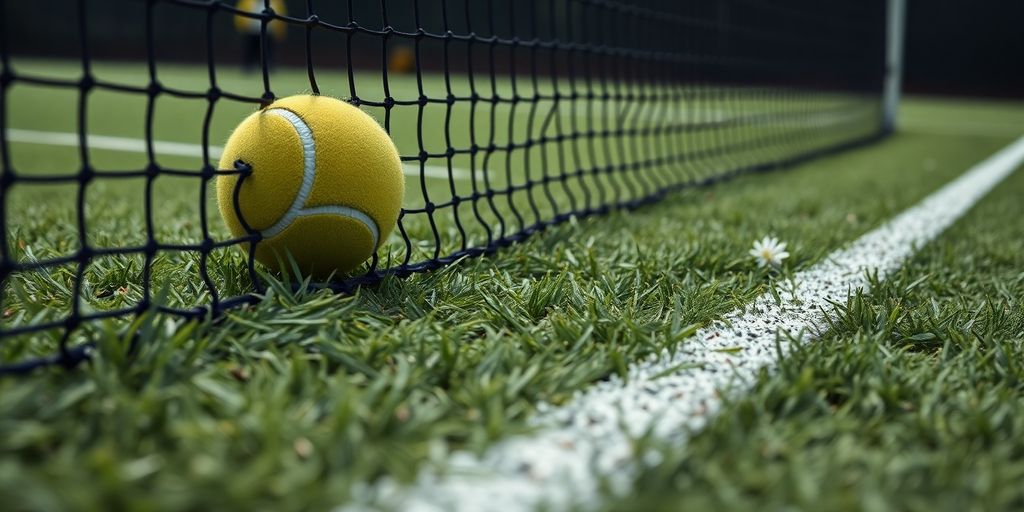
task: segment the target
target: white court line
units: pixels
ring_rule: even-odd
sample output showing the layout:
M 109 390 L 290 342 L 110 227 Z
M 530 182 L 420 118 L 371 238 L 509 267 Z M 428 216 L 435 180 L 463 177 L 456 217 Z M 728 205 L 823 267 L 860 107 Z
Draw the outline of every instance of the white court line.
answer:
M 444 471 L 427 466 L 411 487 L 401 487 L 388 480 L 376 486 L 357 489 L 354 503 L 339 510 L 470 511 L 526 511 L 544 505 L 555 511 L 573 507 L 592 508 L 598 504 L 601 483 L 606 482 L 615 493 L 626 493 L 639 469 L 634 461 L 652 465 L 659 463 L 657 453 L 634 455 L 632 440 L 645 434 L 682 447 L 688 437 L 703 429 L 723 408 L 723 398 L 739 397 L 754 384 L 760 370 L 771 370 L 792 344 L 815 338 L 827 328 L 823 313 L 832 309 L 828 301 L 844 302 L 854 291 L 868 287 L 866 273 L 875 271 L 880 278 L 898 269 L 918 248 L 941 233 L 1024 161 L 1024 136 L 917 204 L 809 269 L 796 274 L 791 287 L 781 286 L 779 303 L 769 293 L 700 331 L 672 352 L 632 365 L 625 380 L 615 376 L 580 392 L 563 407 L 541 407 L 532 423 L 539 433 L 500 441 L 481 456 L 458 451 L 448 459 Z
M 945 123 L 935 123 L 916 121 L 901 121 L 896 124 L 897 131 L 914 132 L 943 135 L 970 135 L 1000 137 L 1017 137 L 1020 132 L 1020 125 L 1013 125 L 1005 123 L 985 123 L 973 122 Z
M 79 139 L 78 133 L 40 131 L 19 129 L 7 129 L 6 136 L 8 140 L 14 142 L 33 144 L 78 147 Z M 147 152 L 145 140 L 129 138 L 87 134 L 87 144 L 90 149 L 98 149 L 137 153 Z M 197 144 L 183 143 L 155 140 L 152 147 L 156 154 L 202 158 L 202 145 Z M 441 166 L 427 165 L 424 169 L 424 175 L 429 178 L 448 179 L 448 168 Z M 410 176 L 419 176 L 419 164 L 403 163 L 403 173 Z M 453 168 L 452 175 L 455 179 L 469 179 L 470 175 L 469 171 L 459 168 Z M 219 158 L 224 150 L 222 146 L 209 145 L 209 158 Z
M 427 165 L 423 167 L 423 173 L 427 178 L 442 179 L 449 179 L 449 172 L 447 166 Z M 409 176 L 418 177 L 420 173 L 420 169 L 419 164 L 411 162 L 403 162 L 403 172 Z M 451 175 L 454 179 L 461 180 L 466 180 L 470 178 L 471 173 L 467 170 L 455 167 L 452 167 Z M 477 181 L 483 181 L 482 176 L 477 176 Z
M 34 144 L 78 147 L 79 137 L 78 133 L 56 132 L 16 129 L 7 129 L 6 136 L 9 141 Z M 125 152 L 140 153 L 146 153 L 146 144 L 143 139 L 139 139 L 87 134 L 87 145 L 92 149 L 100 149 Z M 182 143 L 163 141 L 154 141 L 153 146 L 154 152 L 159 154 L 179 156 L 202 157 L 202 146 L 197 144 Z M 209 149 L 211 158 L 218 158 L 223 151 L 222 147 L 210 145 Z

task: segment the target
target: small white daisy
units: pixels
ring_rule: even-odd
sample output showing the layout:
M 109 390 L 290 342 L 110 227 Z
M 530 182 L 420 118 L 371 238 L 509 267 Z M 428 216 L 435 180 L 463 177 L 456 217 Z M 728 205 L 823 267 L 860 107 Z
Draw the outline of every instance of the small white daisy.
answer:
M 754 242 L 753 247 L 748 253 L 756 259 L 759 267 L 771 266 L 776 267 L 780 266 L 783 260 L 791 255 L 785 250 L 787 244 L 774 237 L 765 236 L 763 239 Z

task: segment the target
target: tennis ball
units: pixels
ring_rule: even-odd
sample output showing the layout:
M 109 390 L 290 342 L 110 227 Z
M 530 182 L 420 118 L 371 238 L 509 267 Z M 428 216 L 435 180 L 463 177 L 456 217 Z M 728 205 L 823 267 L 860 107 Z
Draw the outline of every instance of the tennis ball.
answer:
M 238 216 L 237 211 L 251 229 L 260 233 L 255 252 L 256 259 L 271 270 L 280 271 L 289 264 L 289 255 L 306 275 L 322 280 L 333 274 L 346 274 L 367 260 L 387 237 L 397 222 L 404 193 L 404 178 L 398 152 L 388 134 L 370 116 L 348 103 L 325 96 L 297 95 L 278 100 L 243 120 L 229 137 L 220 161 L 220 169 L 233 169 L 237 160 L 251 166 L 251 174 L 242 178 L 237 173 L 218 176 L 216 186 L 220 214 L 231 232 L 237 238 L 248 234 Z M 238 191 L 238 207 L 233 203 L 238 179 L 243 179 Z

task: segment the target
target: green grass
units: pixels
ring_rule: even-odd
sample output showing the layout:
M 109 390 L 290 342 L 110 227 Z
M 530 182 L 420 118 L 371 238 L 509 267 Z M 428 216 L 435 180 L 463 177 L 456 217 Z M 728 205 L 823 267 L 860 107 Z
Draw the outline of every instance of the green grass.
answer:
M 727 144 L 769 137 L 775 143 L 669 166 L 556 181 L 489 200 L 484 198 L 438 209 L 431 220 L 424 213 L 406 215 L 401 226 L 413 242 L 409 250 L 397 229 L 378 253 L 382 266 L 394 266 L 408 259 L 414 264 L 467 247 L 479 247 L 558 214 L 633 199 L 652 193 L 657 185 L 702 177 L 753 163 L 777 160 L 870 132 L 874 117 L 861 98 L 822 93 L 800 96 L 799 108 L 825 112 L 841 107 L 864 116 L 857 122 L 829 127 L 792 118 L 761 126 L 732 126 L 686 134 L 688 151 L 705 151 Z M 24 263 L 70 257 L 85 244 L 96 249 L 144 246 L 151 237 L 165 244 L 200 244 L 207 233 L 215 243 L 233 238 L 220 220 L 211 185 L 195 177 L 162 173 L 152 181 L 150 212 L 145 199 L 150 182 L 144 177 L 106 177 L 95 179 L 84 189 L 86 237 L 77 234 L 79 185 L 73 180 L 57 183 L 17 183 L 6 196 L 11 258 Z M 498 146 L 578 131 L 656 126 L 671 114 L 706 121 L 715 115 L 757 114 L 780 109 L 777 101 L 766 101 L 756 89 L 736 87 L 725 100 L 703 97 L 696 113 L 674 104 L 657 111 L 649 102 L 606 100 L 568 102 L 538 101 L 536 107 L 480 104 L 474 109 L 459 101 L 452 106 L 399 106 L 388 115 L 382 107 L 365 109 L 388 127 L 402 155 L 443 153 L 449 145 L 461 149 L 493 142 Z M 605 136 L 545 142 L 526 150 L 485 150 L 474 158 L 456 154 L 452 165 L 485 173 L 490 187 L 498 190 L 566 171 L 633 162 L 664 155 L 654 148 L 679 150 L 681 141 L 636 137 Z M 74 310 L 77 263 L 72 262 L 37 272 L 15 273 L 4 293 L 17 298 L 4 304 L 0 322 L 8 327 L 61 321 Z M 156 97 L 151 129 L 156 140 L 201 144 L 203 120 L 210 107 L 210 143 L 220 144 L 243 117 L 255 109 L 253 104 L 224 99 L 212 105 L 205 99 L 182 99 L 163 94 Z M 82 313 L 97 313 L 131 307 L 145 297 L 143 252 L 94 258 L 86 270 L 79 300 Z M 15 82 L 7 94 L 7 128 L 62 133 L 76 133 L 79 90 Z M 158 304 L 179 308 L 209 305 L 213 295 L 200 274 L 200 251 L 161 251 L 150 265 L 152 296 Z M 86 130 L 92 135 L 141 138 L 146 129 L 147 95 L 95 89 L 86 98 Z M 22 176 L 52 175 L 73 177 L 84 165 L 78 148 L 23 142 L 10 142 L 11 167 Z M 245 252 L 227 246 L 210 253 L 208 278 L 223 299 L 252 290 Z M 405 207 L 420 209 L 483 189 L 485 184 L 469 179 L 448 180 L 408 176 Z M 444 96 L 448 91 L 441 75 L 398 75 L 389 80 L 390 95 L 400 100 Z M 116 176 L 148 166 L 146 154 L 89 148 L 88 165 Z M 202 92 L 211 85 L 202 68 L 161 64 L 157 79 L 166 87 Z M 78 63 L 14 59 L 14 74 L 76 80 L 82 74 Z M 139 63 L 94 63 L 96 80 L 134 86 L 146 86 L 146 70 Z M 62 333 L 50 331 L 0 349 L 0 361 L 50 352 Z M 229 68 L 218 71 L 217 85 L 224 90 L 250 96 L 261 95 L 260 80 Z M 310 84 L 304 70 L 284 70 L 272 76 L 272 88 L 279 96 L 307 92 Z M 380 101 L 385 95 L 378 75 L 357 72 L 356 95 Z M 323 93 L 350 96 L 347 73 L 325 72 L 317 76 Z M 159 169 L 199 172 L 202 158 L 156 155 Z M 534 89 L 518 86 L 520 95 L 567 93 L 566 84 L 541 80 Z M 499 78 L 476 86 L 507 97 L 513 92 L 510 78 Z M 450 90 L 461 98 L 470 94 L 467 77 L 453 76 Z M 90 328 L 75 332 L 74 344 L 95 336 Z M 446 165 L 445 158 L 430 158 L 428 165 Z M 148 217 L 155 221 L 152 235 L 145 229 Z M 640 90 L 636 84 L 625 84 L 621 91 Z
M 48 369 L 29 378 L 0 380 L 0 499 L 33 510 L 323 509 L 344 502 L 354 488 L 388 474 L 406 482 L 424 465 L 455 449 L 483 450 L 497 439 L 528 430 L 526 422 L 538 402 L 560 403 L 595 381 L 626 370 L 628 363 L 684 341 L 694 329 L 748 302 L 779 278 L 757 267 L 745 253 L 754 239 L 770 233 L 789 243 L 792 255 L 781 275 L 805 268 L 905 208 L 1002 146 L 1014 135 L 979 135 L 906 131 L 878 144 L 770 174 L 750 175 L 715 187 L 679 193 L 652 207 L 565 224 L 489 257 L 365 289 L 350 297 L 273 286 L 260 304 L 232 311 L 222 322 L 177 324 L 160 315 L 139 318 L 124 335 L 118 321 L 92 328 L 98 347 L 92 362 L 72 372 Z M 1021 457 L 1018 370 L 1021 331 L 1020 226 L 1019 175 L 893 280 L 838 311 L 835 332 L 794 355 L 777 377 L 765 377 L 752 398 L 731 404 L 720 420 L 683 452 L 666 452 L 666 463 L 640 478 L 637 496 L 621 507 L 690 505 L 841 508 L 872 496 L 896 506 L 957 504 L 941 498 L 968 488 L 993 496 L 992 505 L 1021 505 L 1013 494 Z M 907 123 L 953 130 L 963 104 L 931 99 L 907 101 Z M 91 292 L 95 300 L 132 302 L 138 294 L 122 265 L 102 265 Z M 24 237 L 67 228 L 40 205 L 18 226 Z M 32 298 L 18 306 L 30 312 L 66 277 L 57 274 L 29 281 Z M 111 243 L 135 235 L 129 206 L 109 211 Z M 183 197 L 166 211 L 168 237 L 196 228 L 181 219 L 193 198 Z M 54 342 L 38 336 L 21 344 L 3 343 L 5 359 L 42 351 Z M 1004 104 L 976 116 L 997 123 L 1024 118 L 1024 105 Z M 165 293 L 201 294 L 175 278 L 182 263 L 168 260 Z M 135 357 L 124 354 L 132 333 L 140 340 Z M 899 304 L 893 325 L 876 327 Z M 41 252 L 39 238 L 24 245 Z M 230 254 L 219 268 L 232 269 Z
M 613 508 L 629 510 L 733 510 L 799 508 L 807 509 L 1018 510 L 1024 506 L 1024 443 L 1024 225 L 1019 221 L 1024 213 L 1024 175 L 1019 172 L 943 236 L 923 249 L 901 271 L 837 306 L 830 334 L 792 354 L 774 376 L 763 376 L 754 393 L 729 405 L 714 424 L 684 450 L 674 450 L 660 466 L 639 477 L 634 497 Z

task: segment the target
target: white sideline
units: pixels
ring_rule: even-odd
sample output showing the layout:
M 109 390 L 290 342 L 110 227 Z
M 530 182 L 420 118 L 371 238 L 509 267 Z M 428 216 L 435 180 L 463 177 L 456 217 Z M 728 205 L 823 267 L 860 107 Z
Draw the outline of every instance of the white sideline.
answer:
M 12 129 L 6 131 L 7 140 L 14 142 L 33 144 L 78 147 L 79 137 L 78 133 Z M 146 153 L 147 149 L 145 140 L 132 138 L 88 134 L 87 144 L 89 148 L 134 153 Z M 153 151 L 157 154 L 201 158 L 203 145 L 155 140 L 153 144 Z M 429 165 L 424 167 L 424 175 L 429 178 L 448 179 L 449 175 L 447 167 Z M 409 176 L 419 176 L 419 165 L 414 163 L 403 163 L 403 173 Z M 452 176 L 456 179 L 467 179 L 471 176 L 468 170 L 453 167 Z M 220 157 L 224 147 L 209 145 L 209 157 L 215 159 Z
M 15 142 L 34 144 L 79 147 L 79 137 L 78 133 L 41 131 L 10 128 L 6 132 L 7 140 Z M 143 153 L 147 151 L 145 140 L 111 136 L 87 134 L 87 144 L 90 149 L 100 149 L 125 152 Z M 193 157 L 202 157 L 202 145 L 194 144 L 163 141 L 153 141 L 153 149 L 156 154 Z M 211 158 L 218 158 L 222 152 L 223 148 L 211 145 L 209 149 Z
M 640 465 L 657 465 L 658 453 L 634 455 L 631 441 L 648 433 L 658 440 L 683 445 L 688 437 L 705 427 L 723 406 L 723 397 L 738 397 L 754 383 L 760 370 L 771 370 L 792 343 L 810 340 L 825 329 L 824 312 L 830 309 L 829 301 L 845 301 L 854 291 L 867 287 L 866 273 L 875 271 L 880 278 L 899 268 L 918 248 L 941 233 L 1024 161 L 1024 136 L 920 202 L 809 269 L 796 274 L 788 292 L 780 289 L 780 303 L 770 293 L 757 298 L 754 303 L 701 330 L 670 353 L 631 365 L 626 381 L 615 376 L 575 395 L 564 407 L 542 406 L 531 424 L 539 429 L 536 435 L 511 438 L 500 442 L 480 456 L 458 451 L 436 466 L 426 467 L 411 487 L 402 487 L 389 480 L 375 486 L 356 489 L 354 502 L 338 511 L 393 510 L 416 511 L 526 511 L 544 505 L 555 511 L 573 507 L 594 508 L 603 482 L 615 493 L 627 493 Z
M 899 131 L 944 135 L 970 135 L 992 137 L 1016 137 L 1020 132 L 1020 125 L 1007 123 L 965 122 L 952 123 L 919 122 L 909 122 L 901 121 L 898 125 Z

